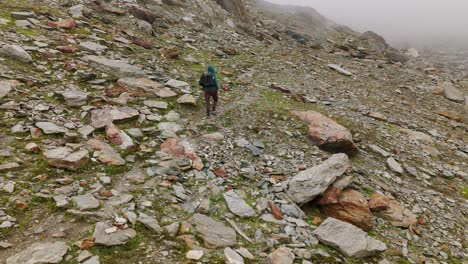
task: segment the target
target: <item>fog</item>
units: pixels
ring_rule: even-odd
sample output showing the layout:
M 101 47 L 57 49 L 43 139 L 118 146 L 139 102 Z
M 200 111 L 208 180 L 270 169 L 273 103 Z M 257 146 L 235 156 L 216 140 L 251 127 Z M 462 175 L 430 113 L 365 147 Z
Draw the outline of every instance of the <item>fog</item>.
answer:
M 311 6 L 322 14 L 340 24 L 348 26 L 359 32 L 371 30 L 384 36 L 390 44 L 397 45 L 407 44 L 418 48 L 425 47 L 468 48 L 468 0 L 267 0 L 274 3 L 304 5 Z

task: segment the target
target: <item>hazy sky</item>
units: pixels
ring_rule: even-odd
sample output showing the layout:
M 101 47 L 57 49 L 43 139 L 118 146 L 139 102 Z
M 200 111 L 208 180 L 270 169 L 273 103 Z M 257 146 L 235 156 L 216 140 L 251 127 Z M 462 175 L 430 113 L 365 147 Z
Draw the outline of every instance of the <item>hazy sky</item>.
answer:
M 381 34 L 391 42 L 403 42 L 407 41 L 415 45 L 431 45 L 452 44 L 468 47 L 468 0 L 267 0 L 271 2 L 287 4 L 308 5 L 313 7 L 318 11 L 329 18 L 340 24 L 346 25 L 356 30 L 361 31 L 371 30 Z

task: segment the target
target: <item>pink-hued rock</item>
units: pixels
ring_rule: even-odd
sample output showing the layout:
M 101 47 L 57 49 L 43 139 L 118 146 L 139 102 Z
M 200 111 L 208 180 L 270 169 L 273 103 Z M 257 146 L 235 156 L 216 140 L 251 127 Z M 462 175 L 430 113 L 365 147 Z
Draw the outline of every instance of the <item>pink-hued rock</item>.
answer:
M 95 129 L 103 128 L 109 125 L 116 121 L 122 121 L 138 117 L 140 112 L 132 108 L 126 106 L 120 107 L 113 106 L 111 107 L 107 107 L 100 109 L 93 110 L 91 113 L 91 124 Z
M 357 147 L 353 141 L 352 136 L 349 130 L 331 119 L 315 111 L 293 111 L 292 113 L 308 125 L 309 132 L 309 136 L 314 143 L 321 148 L 334 152 L 346 152 L 348 153 L 357 151 Z
M 406 208 L 397 201 L 382 194 L 376 192 L 371 198 L 369 202 L 369 206 L 372 211 L 377 212 L 378 216 L 390 221 L 393 225 L 403 227 L 409 227 L 417 223 L 417 216 L 413 214 L 410 210 Z
M 161 144 L 160 149 L 161 151 L 166 153 L 176 158 L 187 157 L 192 160 L 192 167 L 198 170 L 202 170 L 204 166 L 202 161 L 196 153 L 192 145 L 188 142 L 184 140 L 174 138 L 170 138 Z

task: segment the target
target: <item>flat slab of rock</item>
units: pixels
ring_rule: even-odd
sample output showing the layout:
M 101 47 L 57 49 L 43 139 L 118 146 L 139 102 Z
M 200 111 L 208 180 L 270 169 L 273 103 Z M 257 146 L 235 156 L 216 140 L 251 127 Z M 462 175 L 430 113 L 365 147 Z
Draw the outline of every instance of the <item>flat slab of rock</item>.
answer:
M 91 124 L 95 129 L 103 128 L 115 122 L 122 121 L 138 117 L 140 113 L 136 110 L 127 106 L 120 107 L 112 106 L 110 107 L 105 107 L 101 109 L 96 109 L 91 112 Z
M 49 164 L 49 165 L 60 168 L 64 168 L 70 170 L 77 170 L 83 166 L 88 162 L 89 158 L 89 154 L 87 150 L 82 150 L 74 151 L 68 147 L 61 147 L 55 149 L 44 151 L 43 156 Z
M 12 89 L 11 82 L 9 81 L 0 81 L 0 99 L 4 98 L 6 96 L 10 93 Z
M 351 153 L 357 151 L 357 147 L 353 141 L 352 136 L 349 130 L 327 117 L 315 111 L 293 111 L 292 113 L 308 125 L 309 132 L 309 136 L 314 143 L 319 147 L 325 150 L 333 152 L 342 152 Z
M 126 162 L 110 145 L 106 143 L 96 139 L 90 139 L 87 143 L 88 147 L 89 147 L 95 151 L 95 155 L 99 158 L 97 158 L 101 163 L 110 165 L 114 165 L 118 166 L 120 165 L 124 165 Z
M 99 202 L 92 194 L 88 193 L 87 194 L 75 196 L 71 198 L 76 204 L 76 205 L 80 210 L 84 210 L 95 209 L 99 207 Z
M 330 185 L 339 177 L 343 175 L 350 166 L 349 158 L 346 154 L 341 153 L 339 154 L 335 154 L 321 164 L 300 172 L 292 178 L 289 183 L 287 192 L 296 204 L 303 204 L 312 201 L 317 196 L 325 192 Z
M 268 263 L 271 264 L 292 264 L 295 258 L 295 256 L 293 252 L 289 249 L 285 247 L 280 247 L 271 253 L 268 257 Z
M 252 217 L 256 215 L 256 213 L 234 190 L 230 190 L 230 191 L 224 193 L 223 196 L 225 200 L 230 211 L 234 214 L 240 217 L 246 218 L 248 217 Z
M 146 94 L 155 95 L 162 98 L 169 98 L 178 95 L 170 89 L 159 83 L 146 78 L 122 78 L 117 81 L 117 85 L 124 87 L 128 89 L 134 90 L 141 93 L 142 92 Z
M 145 75 L 141 68 L 136 66 L 131 65 L 123 61 L 119 60 L 108 59 L 101 56 L 89 55 L 82 58 L 82 59 L 89 64 L 97 69 L 117 78 L 134 77 L 140 77 Z
M 244 260 L 242 256 L 231 248 L 228 247 L 224 249 L 224 255 L 226 262 L 224 263 L 229 264 L 244 264 Z
M 147 100 L 143 102 L 144 105 L 151 108 L 163 109 L 167 109 L 168 108 L 168 104 L 166 102 L 162 101 Z
M 182 104 L 192 105 L 196 105 L 196 101 L 195 97 L 189 94 L 185 94 L 183 95 L 177 99 L 177 103 Z
M 189 83 L 186 82 L 173 79 L 171 79 L 167 81 L 165 85 L 169 87 L 173 88 L 177 90 L 179 90 L 184 93 L 189 93 L 191 92 L 191 88 Z
M 121 130 L 116 126 L 112 124 L 113 125 L 108 125 L 106 129 L 106 134 L 108 141 L 117 146 L 121 149 L 127 149 L 133 146 L 134 146 L 134 144 L 132 138 L 123 131 Z
M 125 229 L 118 229 L 117 231 L 110 233 L 106 233 L 106 229 L 113 227 L 103 222 L 96 223 L 94 232 L 92 236 L 95 238 L 95 244 L 100 245 L 108 246 L 123 245 L 127 243 L 131 239 L 135 237 L 137 233 L 133 229 L 129 228 Z
M 359 228 L 351 224 L 329 217 L 316 229 L 313 233 L 318 239 L 321 242 L 334 248 L 336 248 L 345 255 L 351 257 L 365 257 L 374 255 L 384 251 L 387 249 L 386 244 L 370 236 L 365 232 Z
M 0 48 L 0 54 L 10 58 L 15 59 L 23 63 L 29 63 L 33 61 L 32 57 L 21 47 L 16 45 L 4 45 L 4 46 Z
M 233 229 L 228 227 L 222 223 L 211 218 L 205 215 L 199 214 L 194 214 L 193 219 L 195 226 L 196 231 L 200 234 L 204 241 L 205 247 L 213 249 L 214 248 L 218 248 L 234 246 L 236 245 L 236 233 Z
M 393 158 L 391 158 L 391 157 L 387 159 L 387 164 L 390 169 L 395 172 L 399 174 L 402 174 L 404 171 L 400 164 Z
M 86 42 L 81 42 L 79 45 L 80 49 L 83 50 L 96 53 L 100 53 L 106 50 L 108 48 L 105 46 L 94 42 L 88 41 L 84 41 Z
M 80 106 L 85 105 L 89 95 L 88 93 L 83 92 L 76 87 L 74 86 L 70 86 L 69 89 L 56 93 L 58 94 L 62 97 L 69 106 Z
M 203 169 L 204 165 L 200 157 L 196 154 L 195 147 L 187 141 L 182 139 L 170 138 L 163 142 L 160 147 L 160 150 L 176 158 L 188 157 L 192 162 L 192 168 L 199 170 Z
M 43 133 L 47 135 L 52 134 L 61 134 L 66 133 L 69 131 L 64 127 L 62 127 L 55 124 L 51 122 L 38 122 L 34 124 L 43 131 Z
M 138 219 L 137 217 L 137 221 L 143 224 L 150 229 L 156 232 L 160 232 L 162 230 L 156 219 L 143 213 L 140 213 Z
M 38 242 L 40 243 L 35 243 L 26 249 L 6 259 L 6 264 L 31 264 L 54 263 L 60 263 L 63 259 L 64 255 L 68 252 L 69 248 L 65 242 Z
M 463 103 L 465 102 L 465 98 L 463 92 L 454 87 L 451 83 L 447 82 L 445 82 L 443 86 L 444 86 L 444 93 L 446 98 L 451 101 L 459 103 Z
M 331 69 L 332 69 L 343 75 L 348 76 L 352 76 L 352 73 L 347 70 L 346 71 L 343 67 L 339 66 L 341 65 L 331 64 L 326 65 Z

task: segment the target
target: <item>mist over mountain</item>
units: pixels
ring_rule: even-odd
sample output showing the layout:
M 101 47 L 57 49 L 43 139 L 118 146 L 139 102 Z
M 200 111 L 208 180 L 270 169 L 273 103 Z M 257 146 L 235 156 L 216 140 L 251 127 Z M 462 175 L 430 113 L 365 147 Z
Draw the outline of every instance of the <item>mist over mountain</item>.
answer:
M 468 34 L 465 30 L 468 26 L 468 17 L 465 13 L 468 9 L 468 1 L 460 0 L 448 0 L 444 1 L 430 0 L 415 0 L 411 1 L 399 0 L 392 1 L 376 0 L 330 0 L 326 1 L 314 0 L 269 0 L 270 2 L 283 4 L 306 5 L 312 7 L 325 16 L 341 24 L 349 26 L 355 30 L 362 32 L 369 30 L 377 32 L 385 37 L 390 44 L 404 47 L 409 46 L 435 48 L 463 48 L 468 46 Z

